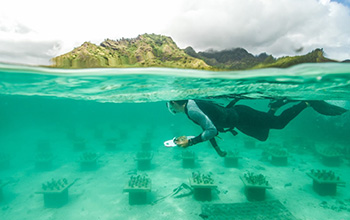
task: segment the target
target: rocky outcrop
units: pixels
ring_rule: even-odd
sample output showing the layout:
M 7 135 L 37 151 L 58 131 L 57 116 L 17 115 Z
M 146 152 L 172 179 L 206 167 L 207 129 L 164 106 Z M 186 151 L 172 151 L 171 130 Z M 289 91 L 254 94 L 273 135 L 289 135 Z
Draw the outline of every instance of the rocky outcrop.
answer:
M 72 51 L 52 59 L 53 63 L 52 67 L 65 68 L 87 68 L 110 67 L 166 67 L 181 68 L 204 69 L 211 69 L 211 67 L 202 60 L 196 58 L 188 55 L 176 45 L 174 41 L 169 37 L 152 34 L 144 34 L 132 39 L 127 39 L 113 40 L 107 39 L 98 46 L 88 42 L 83 43 L 80 47 L 76 48 Z

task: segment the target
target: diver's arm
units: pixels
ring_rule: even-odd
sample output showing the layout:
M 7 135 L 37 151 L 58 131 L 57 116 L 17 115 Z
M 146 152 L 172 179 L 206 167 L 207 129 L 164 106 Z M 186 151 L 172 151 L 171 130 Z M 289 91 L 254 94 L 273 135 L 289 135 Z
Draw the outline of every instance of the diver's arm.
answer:
M 208 116 L 204 114 L 193 100 L 189 100 L 187 105 L 188 115 L 191 120 L 200 125 L 203 130 L 203 132 L 194 138 L 188 140 L 188 146 L 191 146 L 201 142 L 209 140 L 215 137 L 218 133 L 217 129 L 216 128 L 212 122 L 208 117 Z
M 194 144 L 191 142 L 195 139 L 193 138 L 188 140 L 186 136 L 181 136 L 176 139 L 175 142 L 176 143 L 181 147 L 187 148 L 188 147 Z M 218 145 L 215 139 L 215 137 L 214 137 L 209 140 L 215 150 L 219 156 L 224 157 L 228 154 L 227 153 L 226 151 L 222 151 Z

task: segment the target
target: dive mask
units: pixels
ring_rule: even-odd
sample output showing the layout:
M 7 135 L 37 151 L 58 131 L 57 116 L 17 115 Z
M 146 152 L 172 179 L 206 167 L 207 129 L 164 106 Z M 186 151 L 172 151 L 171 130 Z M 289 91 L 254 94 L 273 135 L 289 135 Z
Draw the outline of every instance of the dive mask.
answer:
M 166 105 L 170 113 L 174 115 L 177 113 L 178 113 L 174 108 L 172 103 L 170 101 L 166 103 Z

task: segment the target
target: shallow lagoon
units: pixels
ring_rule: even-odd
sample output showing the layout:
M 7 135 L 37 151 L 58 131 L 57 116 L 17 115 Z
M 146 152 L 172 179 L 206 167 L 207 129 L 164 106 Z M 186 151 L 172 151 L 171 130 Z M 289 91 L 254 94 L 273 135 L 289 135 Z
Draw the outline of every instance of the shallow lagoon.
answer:
M 259 142 L 240 133 L 235 137 L 227 133 L 219 135 L 218 143 L 224 150 L 238 150 L 240 157 L 237 167 L 228 168 L 207 142 L 188 148 L 196 154 L 195 168 L 183 168 L 181 158 L 183 150 L 179 148 L 164 148 L 163 141 L 181 135 L 198 135 L 202 130 L 183 115 L 172 115 L 166 110 L 165 102 L 170 99 L 181 98 L 205 98 L 205 92 L 210 93 L 211 101 L 226 104 L 236 93 L 252 99 L 239 101 L 260 110 L 267 110 L 268 99 L 279 94 L 286 97 L 342 100 L 348 93 L 348 75 L 345 70 L 348 66 L 341 65 L 337 68 L 322 66 L 302 68 L 305 78 L 290 76 L 290 70 L 273 73 L 279 76 L 262 81 L 263 76 L 253 77 L 258 72 L 251 72 L 249 77 L 240 75 L 230 79 L 226 76 L 212 77 L 193 78 L 184 71 L 180 77 L 177 72 L 165 78 L 158 75 L 150 78 L 136 77 L 132 70 L 124 70 L 122 83 L 111 74 L 95 75 L 99 72 L 80 73 L 74 78 L 46 69 L 27 68 L 2 66 L 0 95 L 0 143 L 2 156 L 9 159 L 9 164 L 0 170 L 0 180 L 4 183 L 0 214 L 5 219 L 75 219 L 79 218 L 90 219 L 203 219 L 202 206 L 221 203 L 252 203 L 247 200 L 243 182 L 238 178 L 248 171 L 265 175 L 273 188 L 266 191 L 265 202 L 279 200 L 296 219 L 347 219 L 350 215 L 349 173 L 350 113 L 334 117 L 320 115 L 310 108 L 306 109 L 283 130 L 273 130 L 267 142 Z M 192 194 L 177 198 L 171 193 L 183 183 L 188 184 L 193 172 L 210 173 L 218 187 L 212 191 L 212 201 L 197 201 Z M 36 194 L 48 180 L 64 178 L 75 182 L 69 189 L 68 203 L 59 208 L 45 208 L 42 194 Z M 332 170 L 346 183 L 345 187 L 338 187 L 335 196 L 321 196 L 313 190 L 312 179 L 305 174 L 312 169 Z M 122 191 L 132 175 L 147 175 L 152 181 L 152 190 L 147 195 L 147 205 L 129 205 L 129 194 Z M 342 153 L 340 164 L 335 166 L 325 165 L 319 150 L 328 147 L 340 149 Z M 272 147 L 288 149 L 288 164 L 284 166 L 275 166 L 266 152 Z M 139 170 L 135 158 L 137 153 L 144 150 L 151 151 L 153 155 L 150 170 Z M 83 152 L 92 152 L 98 154 L 96 168 L 91 170 L 82 170 L 80 164 Z M 51 168 L 40 170 L 36 165 L 38 154 L 44 151 L 53 154 Z M 75 140 L 84 140 L 85 148 L 77 150 L 74 146 Z M 106 143 L 111 140 L 115 140 L 115 149 L 106 149 Z M 232 88 L 225 94 L 223 90 L 213 88 Z M 288 79 L 288 83 L 281 83 L 281 78 Z M 332 69 L 338 70 L 336 74 L 330 74 Z M 178 193 L 186 194 L 186 188 Z M 184 78 L 193 85 L 184 83 Z

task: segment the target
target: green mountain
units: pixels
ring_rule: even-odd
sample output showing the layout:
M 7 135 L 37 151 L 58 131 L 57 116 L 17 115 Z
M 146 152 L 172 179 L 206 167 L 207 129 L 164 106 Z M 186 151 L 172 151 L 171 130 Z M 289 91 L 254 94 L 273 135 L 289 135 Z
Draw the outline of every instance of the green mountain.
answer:
M 202 60 L 193 57 L 188 55 L 176 45 L 174 41 L 169 37 L 152 34 L 145 34 L 133 39 L 122 39 L 117 41 L 108 39 L 103 42 L 98 46 L 92 43 L 86 42 L 72 51 L 52 59 L 53 63 L 52 67 L 65 68 L 87 68 L 110 67 L 167 67 L 180 68 L 203 69 L 211 69 L 211 67 Z
M 276 60 L 270 62 L 267 60 L 253 67 L 254 69 L 263 68 L 286 68 L 295 65 L 303 63 L 316 63 L 333 62 L 337 62 L 337 61 L 326 58 L 324 55 L 323 49 L 317 49 L 305 55 L 300 56 L 288 57 L 283 57 Z
M 305 55 L 299 56 L 288 57 L 284 57 L 276 59 L 272 55 L 268 55 L 265 53 L 255 56 L 249 53 L 243 48 L 237 48 L 229 50 L 218 51 L 214 51 L 200 52 L 196 53 L 190 46 L 184 50 L 188 55 L 204 60 L 208 64 L 214 68 L 224 70 L 242 70 L 247 69 L 270 68 L 286 68 L 295 65 L 303 63 L 309 63 L 332 62 L 338 62 L 324 57 L 324 53 L 322 49 L 317 49 Z
M 317 49 L 305 55 L 290 57 L 284 57 L 277 59 L 272 56 L 265 53 L 255 56 L 242 48 L 237 48 L 229 50 L 217 51 L 211 50 L 204 52 L 196 52 L 192 47 L 188 47 L 184 50 L 180 49 L 170 37 L 153 34 L 144 34 L 137 37 L 138 38 L 128 39 L 112 40 L 108 39 L 98 45 L 86 42 L 72 51 L 52 59 L 53 63 L 50 67 L 63 68 L 88 68 L 111 67 L 123 68 L 130 67 L 160 67 L 183 68 L 213 70 L 238 70 L 264 68 L 284 68 L 303 63 L 337 62 L 324 57 L 324 53 L 322 49 Z
M 269 60 L 274 61 L 275 59 L 271 56 L 270 56 L 265 53 L 255 56 L 249 53 L 243 48 L 237 48 L 229 50 L 217 51 L 211 50 L 204 52 L 200 52 L 196 53 L 191 47 L 186 47 L 185 51 L 188 55 L 204 60 L 208 64 L 218 69 L 237 70 L 245 69 L 249 69 L 259 64 Z

